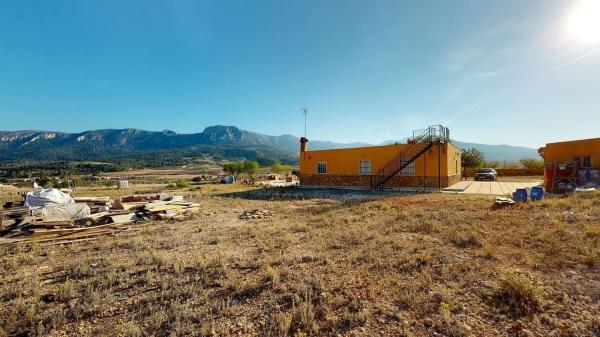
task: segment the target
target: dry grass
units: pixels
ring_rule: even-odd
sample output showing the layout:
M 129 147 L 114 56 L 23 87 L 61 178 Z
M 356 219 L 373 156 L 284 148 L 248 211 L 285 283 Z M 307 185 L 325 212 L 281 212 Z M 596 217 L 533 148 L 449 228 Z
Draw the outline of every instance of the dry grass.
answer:
M 315 195 L 303 190 L 278 191 L 271 202 L 265 191 L 259 193 L 262 200 L 217 197 L 221 193 L 231 193 L 248 187 L 215 185 L 181 192 L 211 213 L 185 222 L 146 222 L 126 236 L 104 237 L 97 241 L 60 246 L 3 247 L 0 256 L 0 335 L 66 336 L 424 336 L 599 336 L 600 287 L 599 258 L 600 195 L 551 199 L 494 211 L 489 197 L 439 194 L 409 195 L 366 201 L 352 194 Z M 237 218 L 242 209 L 269 209 L 276 213 L 272 218 L 245 220 Z M 93 191 L 79 191 L 78 194 L 98 194 Z

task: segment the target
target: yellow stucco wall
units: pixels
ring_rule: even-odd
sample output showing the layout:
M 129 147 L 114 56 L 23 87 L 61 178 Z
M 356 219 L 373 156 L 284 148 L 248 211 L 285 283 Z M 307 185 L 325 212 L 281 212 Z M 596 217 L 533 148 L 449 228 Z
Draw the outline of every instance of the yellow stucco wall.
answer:
M 458 148 L 451 144 L 449 144 L 447 151 L 447 159 L 448 171 L 448 175 L 460 174 L 462 170 L 461 163 L 461 149 Z
M 595 168 L 600 168 L 600 138 L 596 138 L 594 139 L 590 139 L 570 141 L 565 142 L 549 143 L 543 149 L 543 156 L 546 163 L 566 161 L 570 161 L 575 159 L 575 157 L 592 156 L 592 166 Z
M 371 160 L 371 173 L 375 174 L 382 166 L 386 164 L 404 148 L 409 144 L 396 144 L 394 145 L 352 148 L 310 151 L 300 153 L 300 166 L 301 174 L 317 174 L 317 163 L 322 162 L 327 162 L 327 174 L 352 175 L 360 175 L 360 160 Z M 441 172 L 442 176 L 460 174 L 460 150 L 451 144 L 445 144 L 441 146 Z M 423 176 L 424 171 L 426 176 L 438 176 L 438 146 L 436 144 L 429 150 L 415 161 L 415 176 Z

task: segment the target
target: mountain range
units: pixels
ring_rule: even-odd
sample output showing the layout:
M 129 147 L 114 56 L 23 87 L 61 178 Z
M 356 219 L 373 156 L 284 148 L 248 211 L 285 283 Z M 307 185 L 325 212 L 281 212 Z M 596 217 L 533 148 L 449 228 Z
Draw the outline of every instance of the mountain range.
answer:
M 33 130 L 17 131 L 0 131 L 0 162 L 5 162 L 23 160 L 42 161 L 71 160 L 97 160 L 101 159 L 161 155 L 188 157 L 201 156 L 205 155 L 231 159 L 238 158 L 255 159 L 265 163 L 276 160 L 292 163 L 296 163 L 299 147 L 299 138 L 291 135 L 271 136 L 243 130 L 233 126 L 224 126 L 218 125 L 205 128 L 203 132 L 191 134 L 181 134 L 171 131 L 149 131 L 137 129 L 106 129 L 72 133 Z M 531 148 L 502 145 L 489 145 L 451 141 L 460 148 L 475 148 L 483 152 L 487 160 L 515 162 L 524 157 L 537 157 L 537 151 Z M 370 144 L 364 143 L 339 143 L 328 141 L 310 140 L 309 150 L 365 146 Z

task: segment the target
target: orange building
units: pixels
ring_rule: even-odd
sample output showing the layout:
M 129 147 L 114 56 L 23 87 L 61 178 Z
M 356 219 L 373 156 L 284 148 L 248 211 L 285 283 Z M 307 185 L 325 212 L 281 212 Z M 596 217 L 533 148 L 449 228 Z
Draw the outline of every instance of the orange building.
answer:
M 373 188 L 430 187 L 447 187 L 461 180 L 461 151 L 449 142 L 449 132 L 447 128 L 440 126 L 435 126 L 427 129 L 414 131 L 412 138 L 405 144 L 309 151 L 307 150 L 308 140 L 301 138 L 300 167 L 300 185 L 335 186 Z
M 550 143 L 538 150 L 539 154 L 544 158 L 545 168 L 544 172 L 545 178 L 545 187 L 548 192 L 558 192 L 566 190 L 572 190 L 576 186 L 580 186 L 590 184 L 600 185 L 600 138 L 579 140 Z

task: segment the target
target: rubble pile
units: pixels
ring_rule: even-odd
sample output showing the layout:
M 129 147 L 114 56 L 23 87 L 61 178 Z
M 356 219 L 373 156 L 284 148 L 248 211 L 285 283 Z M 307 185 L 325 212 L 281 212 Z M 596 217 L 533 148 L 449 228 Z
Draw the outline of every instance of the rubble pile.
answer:
M 242 219 L 258 219 L 262 218 L 271 217 L 274 213 L 268 210 L 261 210 L 255 209 L 253 210 L 247 210 L 242 212 L 239 218 Z
M 93 240 L 99 235 L 109 234 L 114 235 L 131 230 L 134 224 L 145 219 L 163 219 L 184 220 L 201 211 L 198 204 L 185 201 L 182 196 L 173 196 L 162 193 L 128 195 L 115 200 L 109 197 L 70 197 L 67 193 L 54 189 L 39 189 L 22 195 L 23 200 L 6 202 L 0 212 L 0 244 L 36 243 L 57 244 L 79 241 Z

